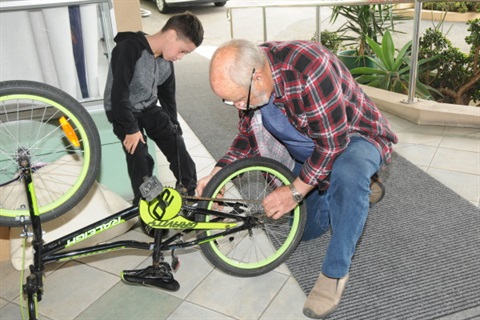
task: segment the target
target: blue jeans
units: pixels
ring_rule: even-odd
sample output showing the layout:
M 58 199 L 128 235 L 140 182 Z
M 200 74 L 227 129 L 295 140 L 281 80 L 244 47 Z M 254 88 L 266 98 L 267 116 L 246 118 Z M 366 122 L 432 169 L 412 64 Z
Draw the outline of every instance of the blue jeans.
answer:
M 379 168 L 381 164 L 381 155 L 375 146 L 362 137 L 354 136 L 345 150 L 335 161 L 330 176 L 330 185 L 328 189 L 322 192 L 316 189 L 312 190 L 305 199 L 307 207 L 307 222 L 302 240 L 310 240 L 318 237 L 331 228 L 332 234 L 323 262 L 322 273 L 330 278 L 340 278 L 348 274 L 356 245 L 363 231 L 369 209 L 370 178 Z M 294 170 L 295 175 L 299 173 L 302 164 L 297 163 Z

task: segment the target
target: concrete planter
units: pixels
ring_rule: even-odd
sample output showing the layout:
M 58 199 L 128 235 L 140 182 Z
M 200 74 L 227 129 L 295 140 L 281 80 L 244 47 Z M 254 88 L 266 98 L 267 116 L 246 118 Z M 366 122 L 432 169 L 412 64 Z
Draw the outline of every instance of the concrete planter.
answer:
M 380 109 L 420 125 L 432 125 L 464 127 L 480 128 L 480 107 L 456 105 L 454 104 L 440 103 L 433 101 L 416 99 L 414 103 L 407 103 L 408 96 L 371 87 L 366 86 L 362 86 L 364 90 L 374 101 Z M 480 18 L 480 13 L 466 13 L 448 12 L 429 10 L 422 10 L 421 15 L 422 20 L 440 21 L 445 17 L 445 21 L 456 22 L 465 22 L 476 18 Z M 414 8 L 414 4 L 398 4 L 396 7 L 396 13 L 408 17 L 413 17 L 415 12 Z
M 465 22 L 473 19 L 480 18 L 480 13 L 475 13 L 467 12 L 469 13 L 448 12 L 431 10 L 422 10 L 421 15 L 421 19 L 424 20 L 439 21 L 443 20 L 451 22 Z M 402 16 L 407 17 L 413 17 L 415 13 L 415 9 L 413 8 L 414 4 L 403 4 L 396 6 L 396 13 Z
M 416 99 L 414 103 L 407 103 L 408 97 L 409 96 L 368 86 L 361 85 L 366 94 L 375 102 L 379 109 L 420 125 L 433 125 L 459 127 L 463 127 L 480 128 L 480 107 L 456 105 L 452 104 L 440 103 L 433 101 Z

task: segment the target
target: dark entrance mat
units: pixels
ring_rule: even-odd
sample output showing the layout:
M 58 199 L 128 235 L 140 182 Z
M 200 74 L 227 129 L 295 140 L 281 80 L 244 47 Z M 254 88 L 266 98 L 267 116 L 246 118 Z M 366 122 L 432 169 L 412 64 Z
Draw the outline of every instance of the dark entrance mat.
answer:
M 388 171 L 389 175 L 385 183 L 387 192 L 385 198 L 375 206 L 371 208 L 364 233 L 357 247 L 350 272 L 350 278 L 340 306 L 328 319 L 433 319 L 467 310 L 480 305 L 480 210 L 434 179 L 398 154 L 394 154 L 393 162 Z M 292 273 L 306 294 L 310 292 L 318 276 L 330 235 L 328 234 L 309 242 L 301 243 L 287 263 Z

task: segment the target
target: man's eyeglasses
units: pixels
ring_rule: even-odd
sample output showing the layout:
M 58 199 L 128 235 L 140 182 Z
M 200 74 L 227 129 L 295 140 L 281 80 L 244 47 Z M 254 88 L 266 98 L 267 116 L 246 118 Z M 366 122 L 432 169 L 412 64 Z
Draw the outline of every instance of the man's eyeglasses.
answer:
M 255 72 L 256 71 L 255 68 L 253 68 L 249 86 L 247 98 L 246 107 L 245 111 L 248 112 L 250 109 L 250 99 L 252 84 Z M 234 106 L 235 102 L 222 99 L 223 103 L 228 104 L 226 105 Z

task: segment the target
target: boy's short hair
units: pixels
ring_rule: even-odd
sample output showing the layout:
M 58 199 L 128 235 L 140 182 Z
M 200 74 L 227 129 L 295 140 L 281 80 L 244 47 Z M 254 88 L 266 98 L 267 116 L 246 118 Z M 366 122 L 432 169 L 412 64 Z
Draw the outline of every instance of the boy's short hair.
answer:
M 164 26 L 161 31 L 164 32 L 171 29 L 175 30 L 177 33 L 179 38 L 186 38 L 195 44 L 196 47 L 199 47 L 203 41 L 204 32 L 203 27 L 199 19 L 195 15 L 188 11 L 185 12 L 185 13 L 173 15 L 174 16 L 170 17 Z

